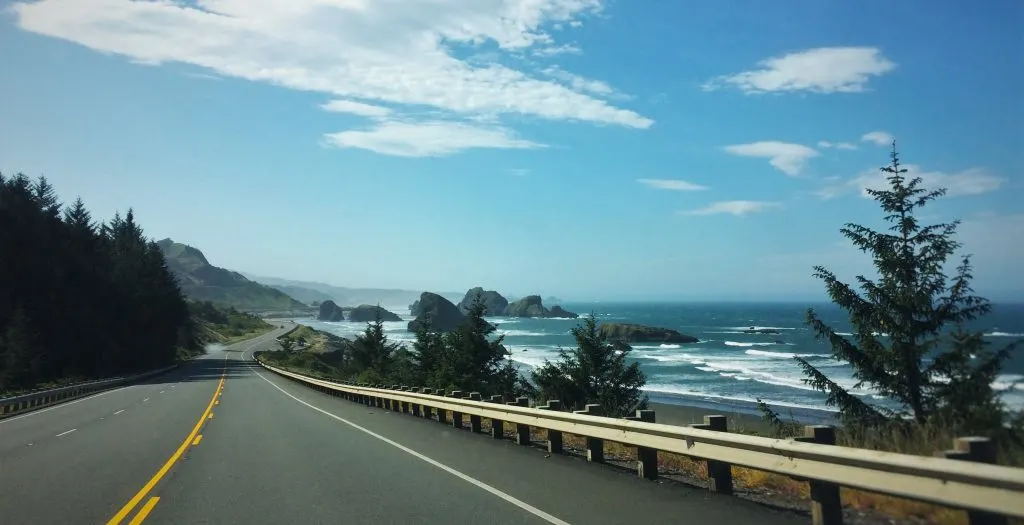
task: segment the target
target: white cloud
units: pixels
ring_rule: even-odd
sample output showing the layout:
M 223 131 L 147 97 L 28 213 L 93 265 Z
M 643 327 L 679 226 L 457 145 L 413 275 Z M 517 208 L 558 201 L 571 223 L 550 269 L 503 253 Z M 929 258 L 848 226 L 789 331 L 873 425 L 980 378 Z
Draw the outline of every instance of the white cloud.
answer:
M 543 47 L 538 49 L 533 52 L 534 56 L 548 57 L 566 54 L 571 54 L 575 55 L 582 54 L 582 49 L 573 44 L 562 44 L 562 45 Z
M 324 135 L 326 144 L 340 148 L 350 148 L 363 149 L 383 154 L 407 157 L 431 157 L 446 156 L 463 150 L 477 148 L 508 149 L 525 149 L 544 148 L 544 145 L 518 138 L 511 130 L 497 126 L 479 126 L 465 123 L 445 121 L 411 122 L 384 121 L 367 130 L 352 130 Z
M 617 91 L 605 82 L 591 79 L 569 72 L 557 66 L 550 66 L 541 70 L 540 72 L 563 83 L 577 92 L 586 93 L 606 97 L 622 97 Z
M 842 150 L 856 150 L 858 147 L 854 144 L 849 142 L 838 142 L 820 141 L 816 144 L 821 148 L 826 149 L 832 148 Z
M 774 202 L 738 200 L 733 201 L 726 201 L 716 202 L 704 208 L 680 212 L 685 215 L 698 215 L 731 214 L 737 216 L 742 216 L 747 214 L 765 211 L 769 209 L 778 207 L 781 204 Z
M 761 158 L 768 158 L 771 165 L 789 176 L 798 176 L 801 172 L 809 159 L 821 155 L 817 151 L 809 147 L 797 144 L 785 143 L 777 141 L 762 141 L 754 143 L 726 146 L 725 150 L 732 155 Z
M 209 73 L 383 105 L 400 114 L 405 106 L 440 111 L 444 120 L 459 120 L 481 115 L 525 115 L 557 121 L 578 121 L 645 129 L 653 125 L 653 120 L 561 83 L 495 62 L 483 65 L 460 57 L 485 48 L 512 55 L 561 46 L 545 29 L 556 23 L 567 23 L 602 10 L 602 0 L 212 0 L 179 1 L 83 0 L 43 0 L 14 3 L 11 9 L 20 27 L 26 31 L 67 40 L 100 52 L 122 55 L 132 61 L 149 64 L 180 63 L 201 67 Z
M 820 93 L 844 92 L 849 93 L 865 91 L 870 78 L 892 71 L 896 65 L 883 56 L 877 47 L 826 47 L 806 50 L 766 59 L 758 63 L 759 69 L 719 77 L 705 84 L 705 90 L 712 90 L 727 85 L 733 85 L 748 93 L 782 92 L 787 91 L 806 91 Z
M 946 188 L 948 197 L 978 195 L 998 190 L 1005 180 L 983 168 L 977 167 L 954 173 L 948 173 L 937 171 L 925 171 L 919 165 L 907 164 L 905 177 L 909 180 L 918 177 L 922 179 L 921 187 L 928 190 Z M 887 174 L 876 169 L 869 169 L 841 183 L 823 187 L 815 192 L 820 198 L 829 199 L 845 194 L 855 192 L 866 198 L 871 198 L 868 189 L 878 190 L 888 188 Z
M 323 109 L 330 112 L 347 113 L 366 117 L 377 118 L 384 118 L 392 112 L 389 108 L 347 100 L 332 100 L 320 106 Z
M 639 179 L 636 181 L 654 189 L 681 191 L 697 191 L 710 189 L 708 187 L 688 182 L 683 180 L 673 179 Z
M 890 146 L 894 139 L 893 135 L 884 131 L 873 131 L 863 135 L 860 141 L 870 142 L 882 146 Z
M 582 27 L 583 23 L 582 21 L 577 20 L 573 20 L 569 23 L 571 27 L 576 28 Z

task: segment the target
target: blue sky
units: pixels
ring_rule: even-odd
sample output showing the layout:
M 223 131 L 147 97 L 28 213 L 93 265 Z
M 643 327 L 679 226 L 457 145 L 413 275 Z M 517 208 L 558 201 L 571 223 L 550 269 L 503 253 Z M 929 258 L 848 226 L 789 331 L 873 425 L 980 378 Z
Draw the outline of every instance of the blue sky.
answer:
M 572 299 L 821 299 L 822 285 L 810 277 L 813 264 L 827 265 L 845 278 L 871 271 L 870 262 L 844 242 L 837 230 L 847 221 L 878 225 L 878 208 L 860 192 L 878 181 L 877 167 L 887 162 L 887 141 L 896 136 L 905 162 L 931 186 L 948 186 L 951 195 L 923 211 L 928 220 L 964 219 L 960 239 L 976 258 L 977 289 L 996 300 L 1023 300 L 1024 173 L 1024 50 L 1019 35 L 1024 6 L 1020 1 L 808 1 L 392 0 L 220 0 L 144 2 L 121 0 L 43 0 L 5 4 L 0 23 L 0 100 L 0 170 L 48 176 L 68 201 L 79 194 L 100 218 L 132 206 L 148 235 L 194 244 L 218 265 L 262 275 L 362 286 L 459 291 L 478 284 L 512 294 L 538 293 Z

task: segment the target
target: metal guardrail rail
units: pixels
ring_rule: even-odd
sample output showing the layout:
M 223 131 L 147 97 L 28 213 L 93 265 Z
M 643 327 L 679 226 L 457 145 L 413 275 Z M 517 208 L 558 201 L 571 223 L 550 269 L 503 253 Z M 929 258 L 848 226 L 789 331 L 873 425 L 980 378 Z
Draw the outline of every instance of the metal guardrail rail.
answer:
M 954 444 L 957 449 L 944 452 L 945 457 L 927 457 L 835 446 L 833 427 L 809 426 L 805 438 L 777 439 L 726 432 L 724 416 L 706 416 L 704 425 L 679 426 L 653 423 L 639 410 L 637 416 L 624 419 L 599 416 L 597 405 L 589 405 L 585 411 L 562 412 L 557 401 L 542 407 L 527 408 L 524 397 L 508 404 L 499 399 L 484 402 L 477 393 L 455 392 L 437 395 L 424 388 L 366 386 L 333 382 L 290 372 L 258 361 L 263 368 L 312 388 L 371 406 L 430 418 L 436 410 L 437 421 L 463 427 L 462 414 L 470 415 L 471 431 L 480 432 L 480 418 L 516 424 L 516 442 L 529 445 L 529 427 L 549 430 L 549 451 L 561 452 L 562 432 L 585 437 L 589 461 L 603 461 L 603 440 L 616 442 L 638 448 L 638 474 L 651 480 L 657 477 L 657 451 L 675 453 L 708 461 L 709 488 L 717 492 L 732 493 L 731 465 L 781 474 L 810 483 L 812 519 L 818 525 L 843 523 L 838 487 L 847 487 L 967 510 L 972 524 L 1006 523 L 1006 517 L 1024 518 L 1024 469 L 995 465 L 992 445 L 986 438 L 960 438 Z
M 29 412 L 44 407 L 57 404 L 94 393 L 158 375 L 166 372 L 179 366 L 175 364 L 164 368 L 132 376 L 80 383 L 54 389 L 28 393 L 0 400 L 0 419 Z

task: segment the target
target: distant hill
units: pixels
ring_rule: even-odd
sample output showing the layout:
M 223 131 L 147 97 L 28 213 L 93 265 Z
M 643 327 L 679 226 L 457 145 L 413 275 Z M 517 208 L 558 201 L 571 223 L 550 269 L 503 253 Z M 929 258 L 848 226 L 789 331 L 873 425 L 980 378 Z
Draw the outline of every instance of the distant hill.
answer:
M 327 295 L 339 305 L 350 306 L 364 304 L 381 306 L 390 310 L 404 310 L 413 302 L 418 299 L 422 291 L 398 289 L 358 288 L 341 287 L 318 282 L 300 281 L 244 274 L 248 279 L 280 289 L 287 287 L 294 287 L 322 293 Z M 438 294 L 454 302 L 460 301 L 465 293 L 451 292 L 438 292 Z
M 164 254 L 169 268 L 178 279 L 182 291 L 193 300 L 207 301 L 244 310 L 281 310 L 304 309 L 309 307 L 281 291 L 252 281 L 238 273 L 211 265 L 201 251 L 190 246 L 165 239 L 157 242 Z
M 310 304 L 315 302 L 320 303 L 329 300 L 333 300 L 337 303 L 337 299 L 333 296 L 315 289 L 291 285 L 270 285 L 270 287 L 276 289 L 305 304 Z

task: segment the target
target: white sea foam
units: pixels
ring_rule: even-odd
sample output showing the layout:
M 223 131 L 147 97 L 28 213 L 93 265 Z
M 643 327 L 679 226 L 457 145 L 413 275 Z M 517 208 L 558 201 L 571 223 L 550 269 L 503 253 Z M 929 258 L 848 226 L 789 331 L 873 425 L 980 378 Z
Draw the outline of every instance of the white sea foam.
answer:
M 497 332 L 508 337 L 542 337 L 551 336 L 557 334 L 524 330 L 505 330 L 499 328 Z
M 741 331 L 752 330 L 796 330 L 799 328 L 791 327 L 785 327 L 763 326 L 734 326 L 732 327 L 726 327 L 726 329 L 733 330 Z
M 680 349 L 682 345 L 676 344 L 663 344 L 656 345 L 632 345 L 632 348 L 637 349 Z
M 771 342 L 744 342 L 726 341 L 723 343 L 727 346 L 738 347 L 743 347 L 745 348 L 757 346 L 778 346 L 778 343 Z
M 989 333 L 985 333 L 984 336 L 989 337 L 1024 337 L 1024 333 L 1013 333 L 997 331 L 994 331 Z
M 821 354 L 805 353 L 801 354 L 797 353 L 767 351 L 751 349 L 745 351 L 745 355 L 757 356 L 762 357 L 784 359 L 792 359 L 796 357 L 807 358 L 819 358 L 817 357 L 826 358 L 831 356 L 827 354 Z
M 717 400 L 734 401 L 738 401 L 750 403 L 756 403 L 756 399 L 752 397 L 722 395 L 698 389 L 689 388 L 674 384 L 651 383 L 642 388 L 645 392 L 685 396 Z M 838 410 L 817 405 L 770 401 L 770 405 L 777 406 L 836 412 Z

